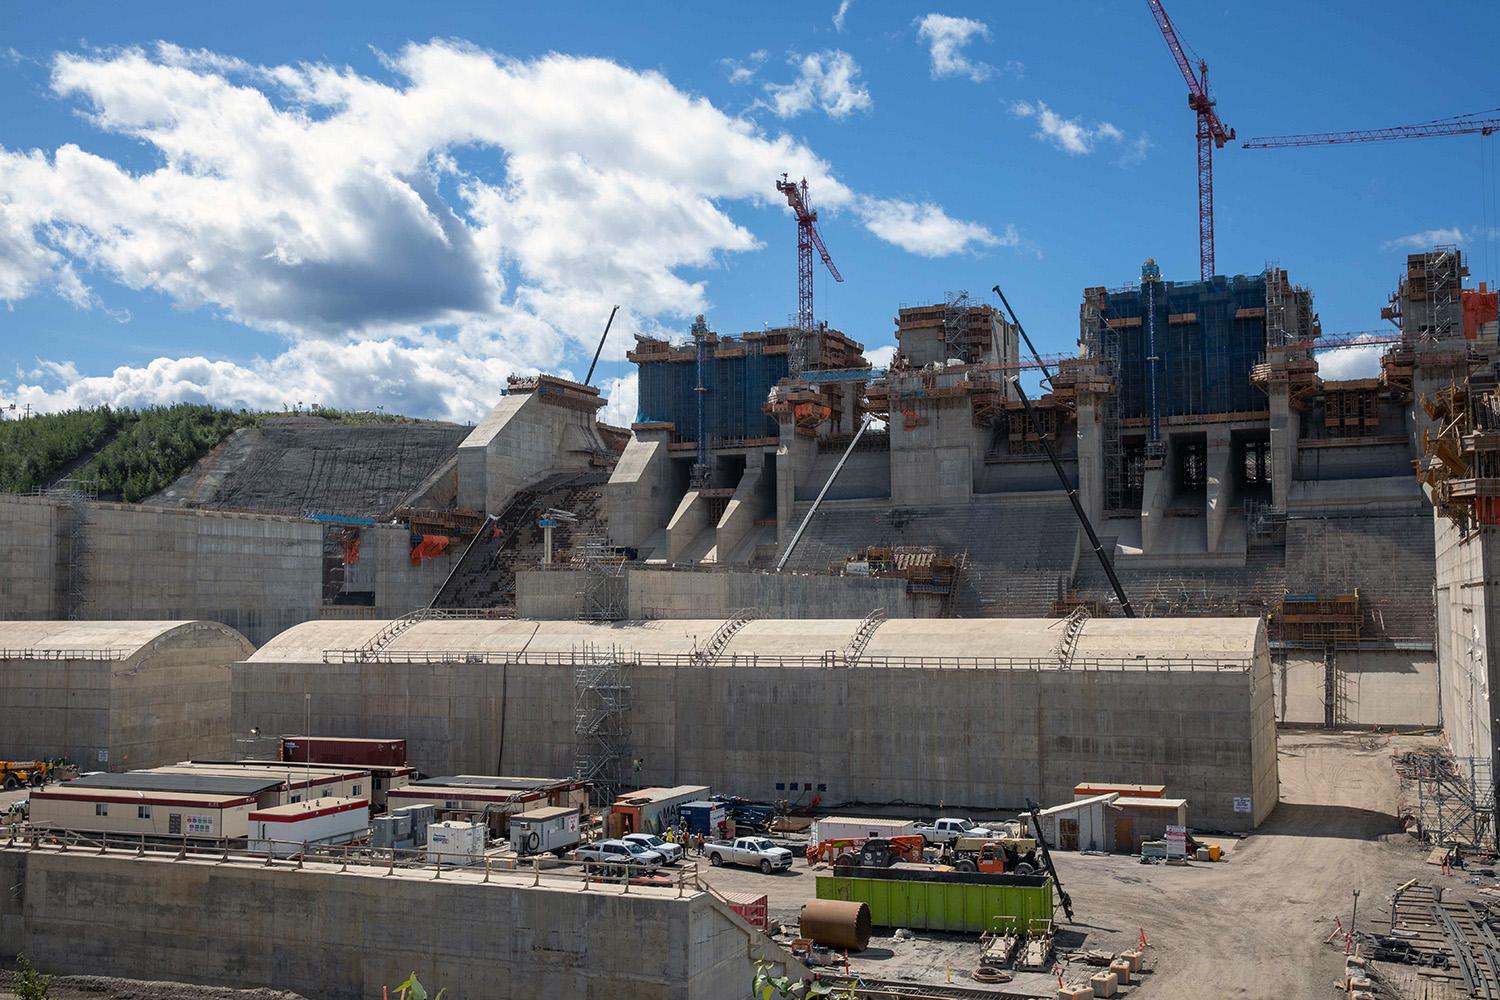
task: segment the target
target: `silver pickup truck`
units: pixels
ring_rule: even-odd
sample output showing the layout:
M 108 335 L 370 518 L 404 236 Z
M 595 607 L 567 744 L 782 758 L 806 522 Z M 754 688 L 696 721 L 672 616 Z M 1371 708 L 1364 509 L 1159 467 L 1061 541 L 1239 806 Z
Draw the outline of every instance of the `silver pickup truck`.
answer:
M 742 837 L 732 841 L 712 841 L 705 844 L 704 850 L 713 866 L 721 866 L 727 864 L 758 868 L 763 874 L 770 874 L 774 871 L 791 869 L 793 853 L 764 838 L 754 837 Z

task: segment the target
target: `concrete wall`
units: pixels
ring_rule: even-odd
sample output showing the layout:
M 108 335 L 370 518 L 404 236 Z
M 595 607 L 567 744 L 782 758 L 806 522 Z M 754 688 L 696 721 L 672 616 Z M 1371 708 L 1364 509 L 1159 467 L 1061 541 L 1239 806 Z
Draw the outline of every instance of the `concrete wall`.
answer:
M 0 849 L 0 951 L 26 954 L 43 971 L 56 974 L 105 975 L 292 991 L 322 1000 L 369 1000 L 415 971 L 430 991 L 445 987 L 451 997 L 605 997 L 629 1000 L 737 1000 L 750 997 L 752 950 L 760 947 L 742 922 L 704 892 L 677 898 L 674 891 L 622 893 L 611 886 L 581 892 L 579 883 L 499 876 L 487 885 L 471 874 L 381 876 L 384 870 L 340 873 L 333 866 L 273 867 L 242 863 L 178 862 L 164 858 Z
M 229 755 L 229 664 L 248 656 L 255 649 L 241 634 L 212 622 L 189 622 L 171 629 L 122 659 L 45 659 L 15 656 L 0 659 L 0 759 L 66 757 L 88 770 L 123 770 L 168 764 L 195 756 Z
M 1189 802 L 1194 827 L 1245 830 L 1263 820 L 1277 800 L 1274 717 L 1269 658 L 1262 654 L 1253 671 L 847 668 L 635 666 L 631 669 L 630 754 L 643 760 L 639 785 L 707 784 L 722 792 L 774 799 L 913 803 L 993 809 L 1022 807 L 1028 795 L 1044 802 L 1067 801 L 1078 781 L 1161 783 Z M 571 774 L 574 759 L 573 670 L 565 665 L 458 663 L 254 663 L 233 668 L 233 728 L 275 732 L 303 726 L 304 686 L 311 694 L 311 726 L 320 733 L 348 736 L 405 735 L 413 765 L 430 772 Z M 1235 797 L 1252 798 L 1253 814 L 1235 813 Z
M 68 611 L 63 605 L 67 591 L 59 572 L 60 545 L 67 508 L 61 504 L 0 494 L 0 556 L 5 568 L 0 574 L 0 619 L 54 619 L 64 617 Z
M 598 433 L 592 409 L 583 409 L 550 402 L 547 393 L 555 389 L 545 384 L 541 390 L 526 392 L 510 391 L 458 446 L 457 499 L 459 507 L 498 514 L 514 494 L 554 472 L 588 468 L 591 455 L 608 451 Z
M 1441 723 L 1437 663 L 1431 651 L 1391 649 L 1335 649 L 1332 700 L 1334 725 L 1409 728 L 1435 727 Z M 1329 721 L 1329 676 L 1322 653 L 1314 650 L 1295 650 L 1278 656 L 1273 664 L 1277 721 L 1289 724 L 1323 726 Z
M 293 625 L 319 616 L 322 530 L 319 524 L 287 517 L 99 503 L 72 506 L 51 498 L 0 498 L 0 554 L 8 579 L 0 587 L 0 619 L 40 620 L 67 617 L 104 620 L 202 619 L 223 622 L 258 644 Z M 75 565 L 69 565 L 70 523 L 81 516 L 82 554 Z
M 754 608 L 770 618 L 863 618 L 875 609 L 884 609 L 890 618 L 926 617 L 935 613 L 935 603 L 918 600 L 907 594 L 904 580 L 738 571 L 708 573 L 664 570 L 631 569 L 624 572 L 624 603 L 626 619 L 726 617 L 743 608 Z M 526 570 L 517 575 L 517 612 L 520 617 L 567 620 L 579 617 L 579 593 L 583 587 L 582 572 L 570 570 Z
M 1491 757 L 1495 752 L 1494 694 L 1500 682 L 1495 665 L 1497 655 L 1492 637 L 1500 635 L 1500 592 L 1500 549 L 1495 544 L 1495 527 L 1483 527 L 1463 535 L 1449 520 L 1435 513 L 1436 575 L 1436 634 L 1443 731 L 1457 757 Z

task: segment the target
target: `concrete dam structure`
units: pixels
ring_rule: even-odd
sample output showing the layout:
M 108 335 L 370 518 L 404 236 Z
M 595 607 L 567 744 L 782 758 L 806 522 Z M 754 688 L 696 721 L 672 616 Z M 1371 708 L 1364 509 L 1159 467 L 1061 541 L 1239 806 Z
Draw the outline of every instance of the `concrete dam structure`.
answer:
M 427 618 L 398 622 L 313 622 L 289 630 L 231 669 L 234 732 L 311 730 L 342 737 L 405 733 L 413 762 L 431 773 L 585 773 L 607 785 L 638 765 L 637 784 L 702 783 L 772 800 L 880 803 L 902 801 L 997 810 L 1068 798 L 1078 781 L 1162 782 L 1190 801 L 1199 828 L 1242 830 L 1257 826 L 1278 802 L 1271 664 L 1264 626 L 1256 619 L 1114 620 L 1112 619 L 863 620 L 680 620 L 621 623 Z M 579 722 L 594 715 L 592 733 Z

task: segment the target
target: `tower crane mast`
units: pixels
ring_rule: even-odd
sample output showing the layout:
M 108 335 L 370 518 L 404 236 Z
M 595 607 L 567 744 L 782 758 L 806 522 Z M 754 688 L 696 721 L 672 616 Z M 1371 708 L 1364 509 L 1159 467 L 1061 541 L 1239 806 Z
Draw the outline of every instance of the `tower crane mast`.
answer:
M 1147 0 L 1148 5 L 1168 47 L 1188 87 L 1188 105 L 1196 114 L 1199 216 L 1200 278 L 1206 282 L 1215 274 L 1215 244 L 1212 169 L 1212 154 L 1215 147 L 1222 148 L 1236 136 L 1235 129 L 1226 127 L 1218 115 L 1208 87 L 1208 67 L 1206 61 L 1199 59 L 1196 71 L 1187 56 L 1175 29 L 1160 0 Z
M 832 259 L 817 228 L 818 213 L 811 208 L 806 178 L 799 183 L 790 181 L 784 173 L 776 184 L 777 191 L 784 195 L 797 220 L 798 230 L 798 308 L 797 317 L 798 343 L 793 344 L 791 363 L 792 375 L 800 374 L 806 367 L 806 346 L 811 333 L 816 329 L 813 306 L 813 266 L 812 255 L 815 248 L 835 282 L 842 283 L 844 279 Z

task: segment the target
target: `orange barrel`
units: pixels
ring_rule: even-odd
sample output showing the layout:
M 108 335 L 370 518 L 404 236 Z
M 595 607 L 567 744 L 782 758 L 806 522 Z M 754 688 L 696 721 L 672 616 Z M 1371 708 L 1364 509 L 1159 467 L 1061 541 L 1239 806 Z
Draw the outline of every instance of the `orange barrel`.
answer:
M 823 946 L 858 951 L 866 949 L 871 935 L 871 918 L 870 909 L 867 903 L 832 900 L 814 900 L 802 905 L 799 916 L 800 936 Z

